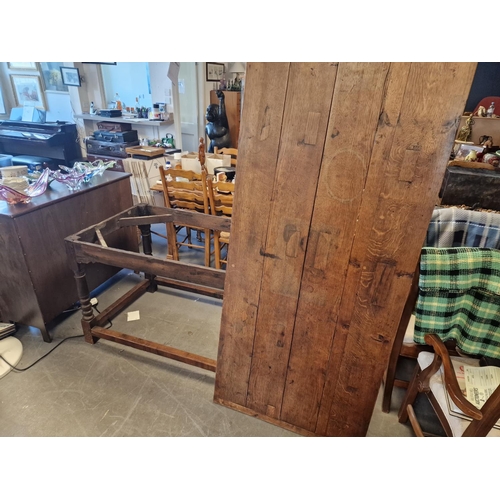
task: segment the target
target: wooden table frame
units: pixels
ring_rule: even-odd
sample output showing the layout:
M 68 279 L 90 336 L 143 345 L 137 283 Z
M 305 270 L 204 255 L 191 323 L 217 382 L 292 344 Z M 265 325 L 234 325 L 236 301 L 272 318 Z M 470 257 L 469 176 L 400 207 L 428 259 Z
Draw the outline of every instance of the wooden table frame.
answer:
M 216 360 L 211 359 L 116 331 L 104 328 L 105 324 L 117 315 L 146 292 L 155 293 L 159 285 L 188 291 L 219 298 L 223 297 L 225 271 L 176 261 L 154 258 L 152 252 L 151 223 L 173 223 L 193 225 L 213 230 L 230 231 L 231 220 L 227 218 L 180 210 L 141 204 L 130 208 L 65 239 L 66 248 L 75 278 L 82 311 L 82 327 L 86 342 L 93 344 L 101 338 L 115 342 L 215 372 L 216 368 Z M 89 290 L 86 278 L 85 264 L 96 262 L 143 272 L 146 278 L 95 317 L 90 301 Z M 107 247 L 106 237 L 118 229 L 128 226 L 137 226 L 141 230 L 143 253 L 139 253 Z

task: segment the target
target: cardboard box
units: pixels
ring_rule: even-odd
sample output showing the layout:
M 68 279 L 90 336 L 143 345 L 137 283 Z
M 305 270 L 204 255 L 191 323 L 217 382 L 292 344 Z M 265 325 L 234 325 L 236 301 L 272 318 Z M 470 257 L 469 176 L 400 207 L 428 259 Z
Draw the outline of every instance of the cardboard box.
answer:
M 1 177 L 6 178 L 15 177 L 19 177 L 27 175 L 28 171 L 28 167 L 19 165 L 20 166 L 11 166 L 0 168 L 0 173 Z
M 206 167 L 209 174 L 214 174 L 214 168 L 224 166 L 231 166 L 231 156 L 229 155 L 206 153 L 205 160 Z M 201 167 L 200 163 L 198 159 L 198 153 L 189 153 L 181 155 L 181 166 L 183 170 L 191 170 L 198 173 L 201 173 Z

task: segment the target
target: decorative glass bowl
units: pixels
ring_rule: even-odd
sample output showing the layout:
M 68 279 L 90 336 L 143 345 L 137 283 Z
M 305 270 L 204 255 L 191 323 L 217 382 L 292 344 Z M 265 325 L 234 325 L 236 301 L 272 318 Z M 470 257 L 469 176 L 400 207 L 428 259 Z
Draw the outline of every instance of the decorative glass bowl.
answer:
M 69 174 L 72 174 L 78 177 L 83 174 L 84 176 L 82 182 L 87 183 L 95 176 L 98 175 L 102 176 L 103 173 L 106 169 L 111 168 L 116 164 L 116 161 L 112 161 L 104 162 L 101 160 L 97 160 L 93 162 L 75 162 L 73 168 L 69 168 L 60 164 L 58 167 Z
M 49 183 L 50 169 L 46 168 L 34 183 L 30 184 L 22 193 L 5 185 L 0 185 L 0 200 L 3 200 L 10 204 L 29 203 L 33 197 L 39 196 L 45 192 Z
M 66 185 L 72 191 L 79 189 L 83 183 L 89 183 L 93 177 L 97 175 L 102 175 L 105 170 L 114 166 L 116 161 L 103 162 L 102 160 L 97 160 L 93 162 L 75 162 L 73 168 L 70 168 L 63 165 L 59 165 L 60 171 L 55 171 L 51 173 L 52 178 Z

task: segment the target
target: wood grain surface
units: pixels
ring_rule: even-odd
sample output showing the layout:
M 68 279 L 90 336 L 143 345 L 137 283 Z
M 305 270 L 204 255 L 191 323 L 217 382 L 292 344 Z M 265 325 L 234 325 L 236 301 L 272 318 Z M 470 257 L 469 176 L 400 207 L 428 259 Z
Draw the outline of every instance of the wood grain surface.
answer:
M 238 175 L 222 316 L 215 394 L 216 402 L 302 432 L 325 436 L 360 436 L 366 433 L 385 368 L 453 142 L 475 70 L 475 63 L 261 63 L 248 65 L 238 161 Z

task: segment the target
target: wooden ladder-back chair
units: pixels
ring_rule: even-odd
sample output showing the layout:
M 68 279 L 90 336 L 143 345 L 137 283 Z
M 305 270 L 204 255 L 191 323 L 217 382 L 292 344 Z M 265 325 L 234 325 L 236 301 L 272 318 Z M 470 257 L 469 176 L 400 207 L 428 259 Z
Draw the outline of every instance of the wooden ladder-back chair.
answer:
M 213 215 L 231 217 L 233 208 L 235 184 L 231 182 L 216 182 L 210 175 L 207 180 L 211 214 Z M 215 265 L 216 269 L 221 269 L 223 264 L 227 264 L 227 254 L 229 243 L 230 233 L 221 231 L 214 231 L 214 247 Z M 222 250 L 226 248 L 226 257 L 222 259 Z
M 234 148 L 224 148 L 218 149 L 216 146 L 214 149 L 214 153 L 217 154 L 221 154 L 230 155 L 231 157 L 231 166 L 236 167 L 237 163 L 238 149 Z
M 449 207 L 443 208 L 437 207 L 434 211 L 430 222 L 424 247 L 449 248 L 464 247 L 487 248 L 500 248 L 500 214 L 492 212 L 483 212 Z M 391 408 L 391 399 L 394 386 L 408 388 L 408 380 L 397 379 L 396 374 L 398 364 L 402 358 L 409 358 L 416 359 L 421 351 L 431 351 L 430 346 L 414 343 L 414 334 L 415 318 L 414 311 L 419 291 L 418 287 L 419 281 L 420 261 L 416 269 L 413 282 L 405 305 L 394 341 L 387 369 L 385 374 L 382 403 L 382 411 L 388 413 Z M 446 346 L 450 355 L 457 355 L 452 342 L 447 342 Z
M 497 387 L 480 409 L 471 403 L 463 394 L 465 366 L 479 366 L 479 360 L 463 357 L 450 357 L 447 348 L 437 335 L 425 335 L 425 342 L 433 348 L 434 352 L 421 352 L 418 357 L 418 362 L 414 374 L 399 411 L 398 417 L 400 424 L 409 421 L 417 437 L 425 437 L 412 405 L 420 392 L 426 394 L 447 436 L 479 437 L 490 436 L 500 437 L 500 430 L 492 427 L 500 420 L 500 386 Z M 454 414 L 449 413 L 452 407 Z M 456 416 L 462 413 L 462 417 Z
M 165 205 L 169 208 L 195 211 L 202 213 L 209 214 L 209 200 L 207 190 L 206 172 L 197 173 L 189 170 L 175 169 L 166 169 L 160 167 L 160 176 L 163 188 Z M 179 248 L 185 246 L 189 248 L 204 249 L 204 262 L 207 267 L 210 265 L 210 230 L 193 226 L 180 226 L 172 224 L 167 224 L 167 235 L 171 243 L 169 243 L 169 253 L 172 252 L 173 260 L 179 260 Z M 204 233 L 204 241 L 201 243 L 193 243 L 191 233 L 193 229 L 199 234 Z M 179 236 L 179 231 L 185 227 L 186 235 L 182 237 Z

